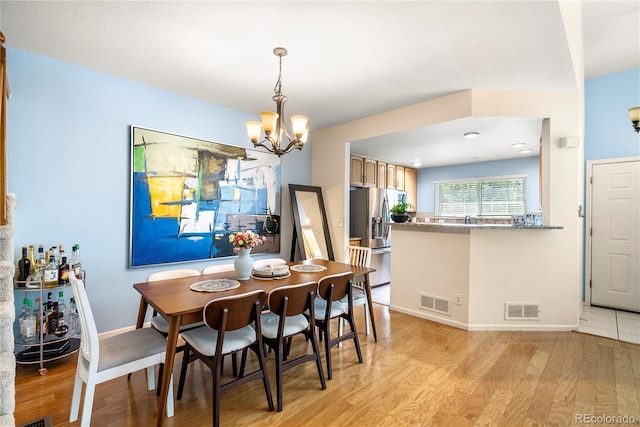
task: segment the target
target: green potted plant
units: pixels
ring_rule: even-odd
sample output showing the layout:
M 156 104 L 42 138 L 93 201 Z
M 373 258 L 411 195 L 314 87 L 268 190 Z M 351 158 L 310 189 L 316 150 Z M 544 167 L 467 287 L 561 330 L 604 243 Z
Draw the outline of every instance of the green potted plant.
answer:
M 414 209 L 415 207 L 411 204 L 405 201 L 406 200 L 401 200 L 395 205 L 390 209 L 391 218 L 394 222 L 399 223 L 403 223 L 409 220 L 409 216 L 407 213 L 407 209 Z

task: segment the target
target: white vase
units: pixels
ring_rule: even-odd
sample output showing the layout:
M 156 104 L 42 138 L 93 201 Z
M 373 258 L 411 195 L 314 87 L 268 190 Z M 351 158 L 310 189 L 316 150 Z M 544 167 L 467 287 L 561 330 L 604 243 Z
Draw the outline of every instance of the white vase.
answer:
M 234 267 L 236 274 L 238 280 L 245 280 L 249 279 L 253 268 L 253 260 L 250 256 L 251 248 L 245 249 L 238 249 L 238 257 L 234 261 Z

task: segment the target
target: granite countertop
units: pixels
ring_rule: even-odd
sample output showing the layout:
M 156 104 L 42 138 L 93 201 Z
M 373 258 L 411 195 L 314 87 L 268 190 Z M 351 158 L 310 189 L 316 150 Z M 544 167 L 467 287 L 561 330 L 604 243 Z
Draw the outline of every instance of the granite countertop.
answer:
M 563 229 L 563 226 L 526 226 L 507 224 L 467 224 L 453 223 L 419 222 L 415 223 L 408 222 L 404 223 L 387 223 L 395 228 L 411 230 L 410 229 L 427 231 L 430 230 L 435 231 L 458 230 L 483 229 L 537 229 L 535 230 Z

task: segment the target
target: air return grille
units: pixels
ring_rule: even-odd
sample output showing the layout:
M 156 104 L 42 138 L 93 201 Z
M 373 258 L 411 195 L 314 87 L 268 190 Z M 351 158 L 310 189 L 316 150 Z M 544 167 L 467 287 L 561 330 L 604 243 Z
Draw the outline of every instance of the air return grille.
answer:
M 539 320 L 539 303 L 518 303 L 507 302 L 505 305 L 505 320 Z
M 420 308 L 423 309 L 440 313 L 450 315 L 451 300 L 449 299 L 426 294 L 420 293 Z
M 31 421 L 21 424 L 17 425 L 17 427 L 52 427 L 54 426 L 51 414 L 46 414 L 46 415 L 36 420 Z

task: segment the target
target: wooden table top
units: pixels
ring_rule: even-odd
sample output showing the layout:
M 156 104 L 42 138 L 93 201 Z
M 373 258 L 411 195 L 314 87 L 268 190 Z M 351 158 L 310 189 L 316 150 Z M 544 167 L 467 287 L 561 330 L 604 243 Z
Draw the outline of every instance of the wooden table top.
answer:
M 251 278 L 247 280 L 240 280 L 240 287 L 231 290 L 216 292 L 200 292 L 191 290 L 190 286 L 194 283 L 206 280 L 225 278 L 236 279 L 234 270 L 211 274 L 158 281 L 137 283 L 132 285 L 154 309 L 166 319 L 175 315 L 194 314 L 201 315 L 202 310 L 208 301 L 222 297 L 241 294 L 257 290 L 263 290 L 268 293 L 277 287 L 312 282 L 318 282 L 321 278 L 331 275 L 352 271 L 355 277 L 363 276 L 376 270 L 372 268 L 362 267 L 325 260 L 316 259 L 309 261 L 304 261 L 305 264 L 313 264 L 326 266 L 326 270 L 318 272 L 298 272 L 291 270 L 289 277 L 273 280 L 263 280 Z M 301 261 L 287 263 L 290 266 L 304 263 Z

